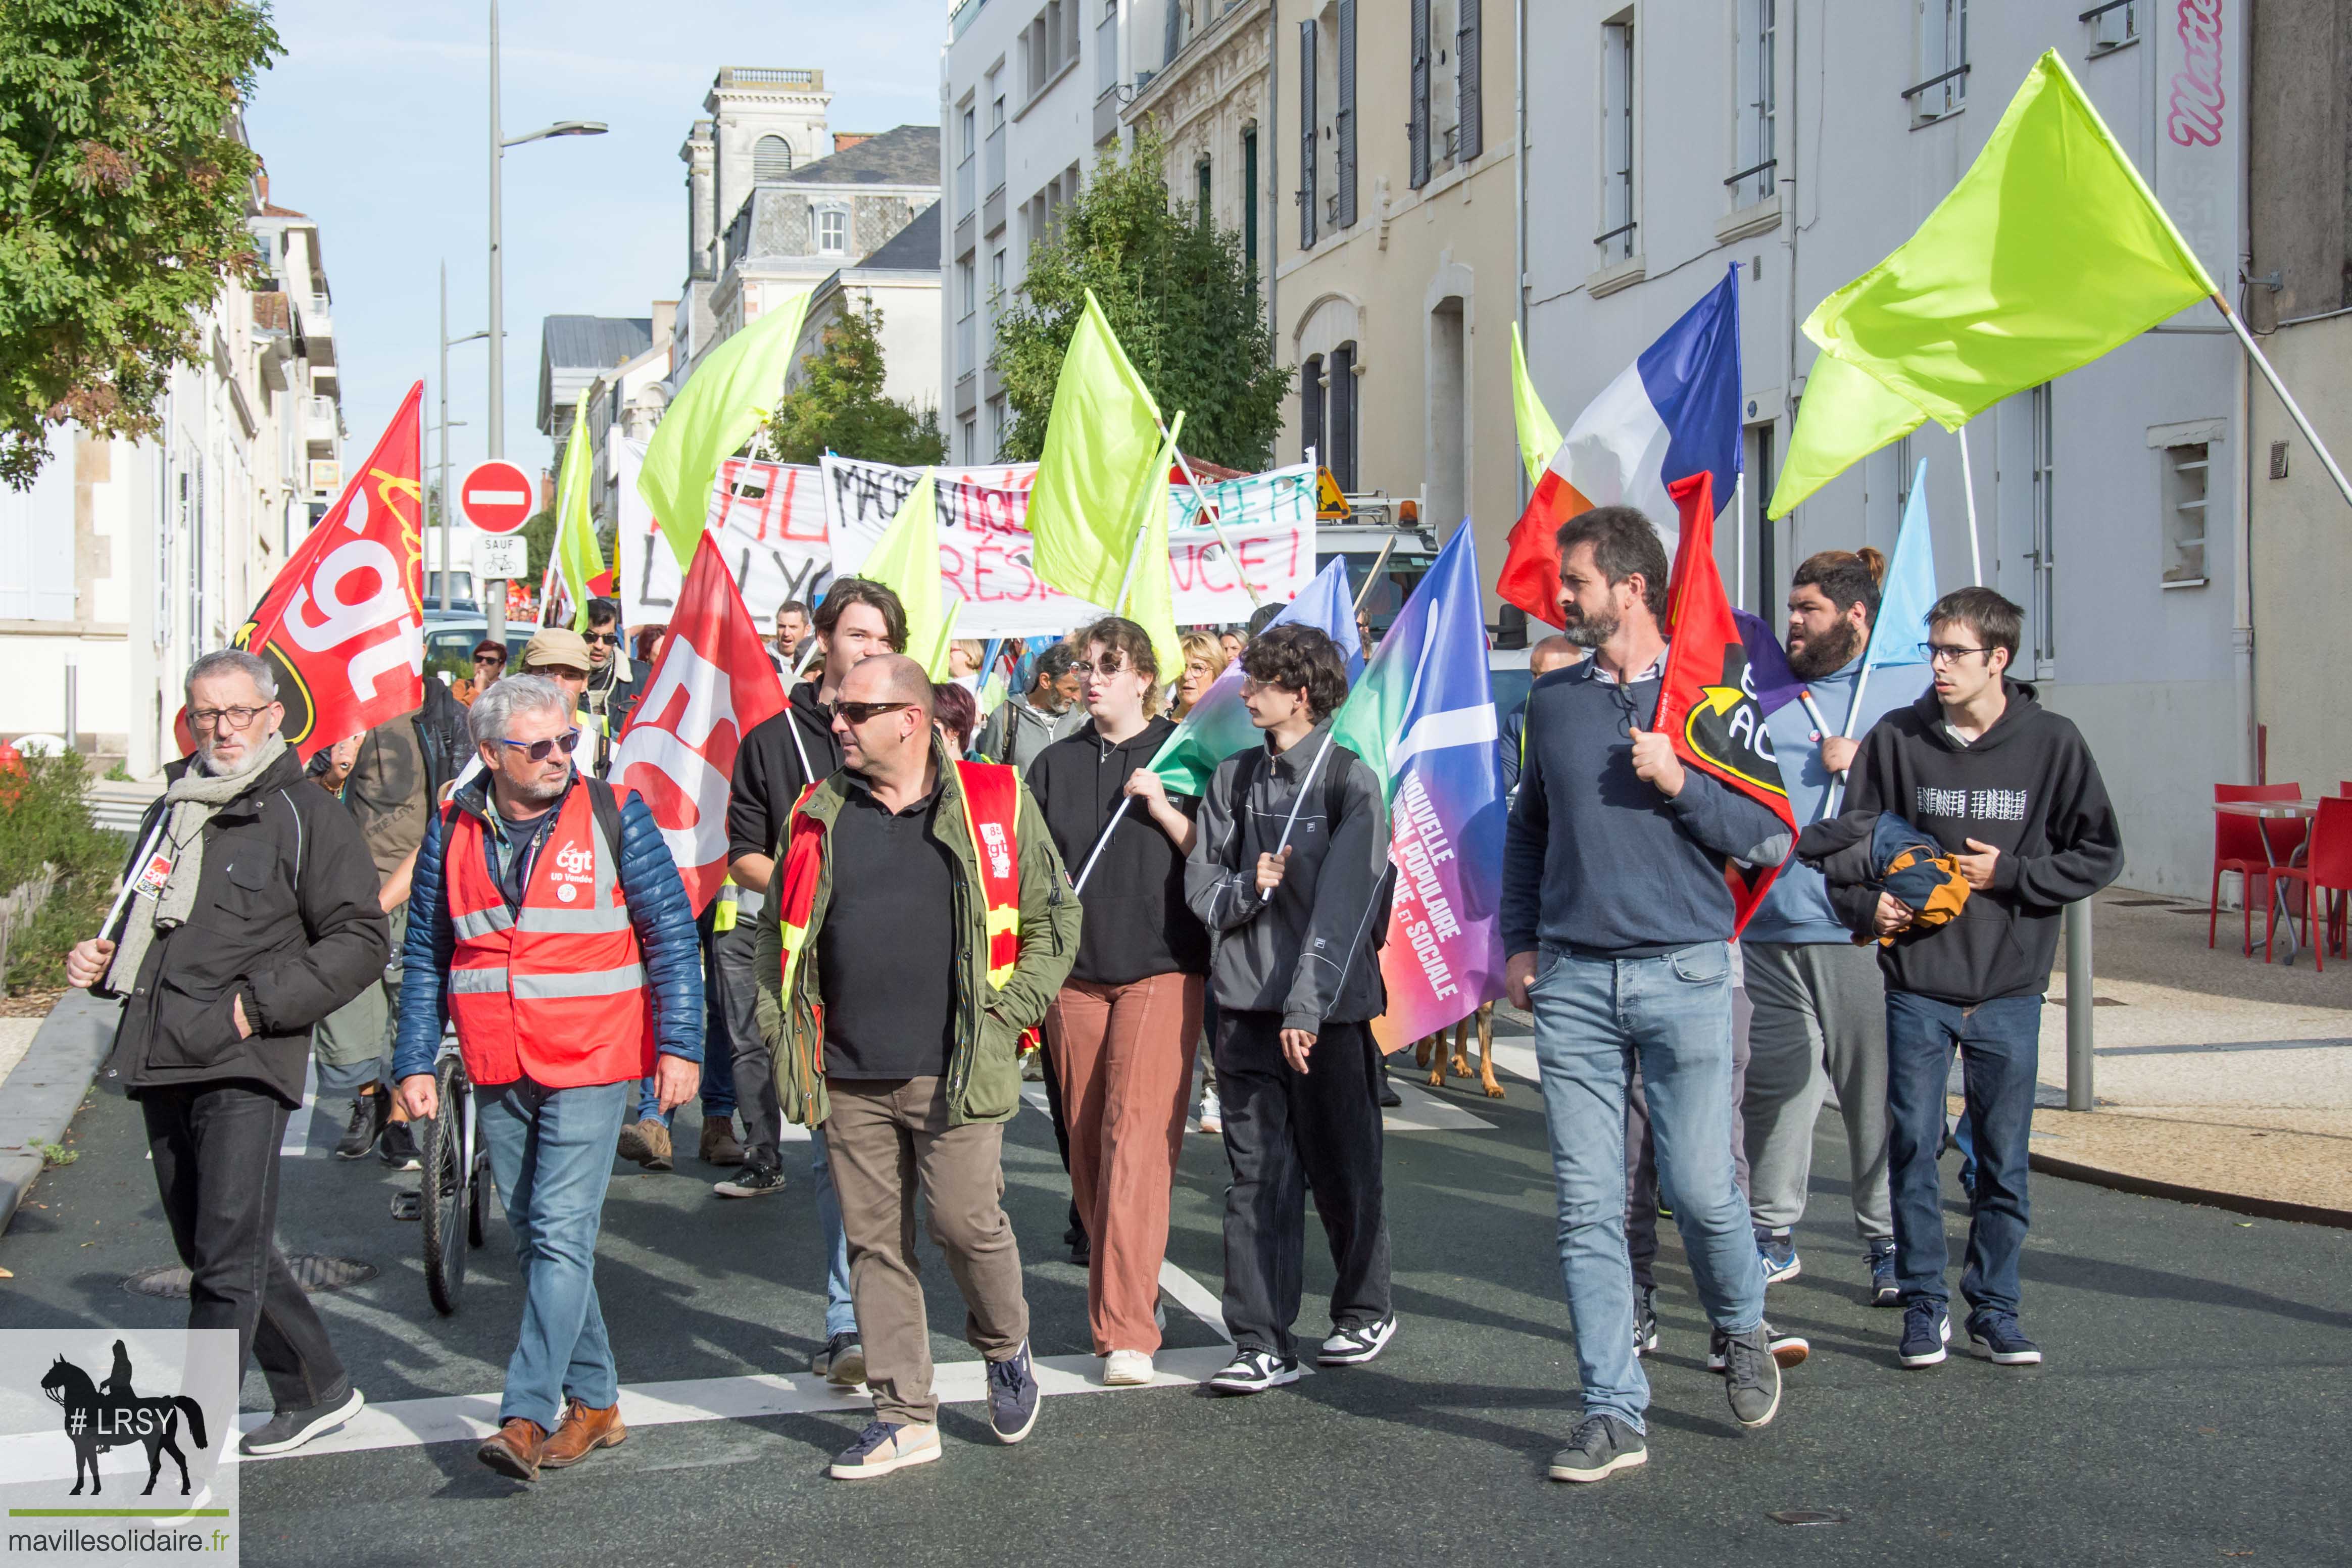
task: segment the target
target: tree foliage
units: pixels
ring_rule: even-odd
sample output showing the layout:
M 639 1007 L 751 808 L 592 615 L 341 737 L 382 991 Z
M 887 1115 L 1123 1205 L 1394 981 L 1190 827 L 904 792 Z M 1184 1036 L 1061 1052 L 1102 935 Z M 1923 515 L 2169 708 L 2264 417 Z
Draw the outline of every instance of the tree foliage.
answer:
M 823 327 L 818 352 L 803 360 L 801 384 L 784 395 L 766 430 L 769 449 L 779 461 L 813 464 L 826 451 L 867 461 L 909 466 L 937 465 L 946 461 L 947 447 L 936 409 L 918 409 L 885 395 L 885 358 L 878 336 L 884 313 L 870 302 L 862 310 L 845 309 Z
M 1186 411 L 1185 450 L 1229 468 L 1255 471 L 1269 466 L 1293 373 L 1276 363 L 1275 342 L 1251 264 L 1236 231 L 1221 229 L 1192 203 L 1171 204 L 1163 172 L 1164 142 L 1148 126 L 1124 163 L 1107 151 L 1083 191 L 1057 214 L 1055 233 L 1030 251 L 1025 279 L 1013 300 L 1002 302 L 995 332 L 998 372 L 1014 418 L 1003 442 L 1005 458 L 1033 461 L 1042 450 L 1064 354 L 1090 289 L 1166 419 Z
M 196 318 L 228 277 L 253 267 L 253 241 L 245 225 L 247 191 L 258 160 L 236 132 L 235 116 L 280 46 L 263 5 L 233 0 L 8 0 L 0 6 L 0 478 L 26 487 L 46 458 L 47 427 L 69 419 L 100 437 L 151 435 L 159 426 L 156 407 L 171 368 L 202 353 Z

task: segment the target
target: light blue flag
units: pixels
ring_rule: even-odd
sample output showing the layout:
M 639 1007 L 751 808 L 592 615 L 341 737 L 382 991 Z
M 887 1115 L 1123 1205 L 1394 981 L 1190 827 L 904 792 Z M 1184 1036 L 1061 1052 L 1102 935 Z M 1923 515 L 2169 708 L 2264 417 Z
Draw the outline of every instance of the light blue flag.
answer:
M 1172 793 L 1202 795 L 1218 764 L 1230 755 L 1258 742 L 1258 734 L 1241 700 L 1242 668 L 1236 660 L 1196 703 L 1150 764 Z M 1362 671 L 1363 660 L 1354 619 L 1354 599 L 1343 558 L 1334 560 L 1267 626 L 1304 623 L 1328 634 L 1348 659 L 1350 682 Z
M 1938 598 L 1934 564 L 1932 534 L 1926 497 L 1926 458 L 1917 463 L 1894 552 L 1881 587 L 1880 601 L 1857 689 L 1854 711 L 1860 711 L 1862 690 L 1874 672 L 1912 667 L 1924 669 L 1928 662 L 1921 648 L 1927 637 L 1927 615 Z

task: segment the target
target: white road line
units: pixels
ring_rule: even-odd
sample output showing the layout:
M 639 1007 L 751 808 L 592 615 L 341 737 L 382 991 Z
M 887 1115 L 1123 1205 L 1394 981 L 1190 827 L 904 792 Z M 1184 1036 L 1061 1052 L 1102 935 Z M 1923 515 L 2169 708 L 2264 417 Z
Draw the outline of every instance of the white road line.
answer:
M 1180 1305 L 1210 1328 L 1229 1346 L 1233 1342 L 1223 1320 L 1221 1301 L 1184 1270 L 1163 1258 L 1158 1283 L 1161 1294 Z
M 1532 1044 L 1497 1039 L 1492 1046 L 1492 1058 L 1497 1068 L 1532 1083 L 1539 1083 L 1539 1071 Z
M 1391 1071 L 1389 1082 L 1405 1104 L 1383 1114 L 1383 1126 L 1388 1131 L 1493 1131 L 1496 1125 L 1474 1114 L 1463 1107 L 1428 1093 L 1421 1082 L 1409 1081 L 1404 1071 Z
M 629 1385 L 621 1389 L 623 1420 L 631 1427 L 871 1409 L 871 1396 L 862 1391 L 839 1391 L 812 1373 L 761 1374 Z M 496 1431 L 500 1395 L 491 1393 L 371 1405 L 347 1425 L 280 1458 L 295 1458 L 483 1439 Z M 1033 1363 L 1042 1394 L 1047 1396 L 1112 1393 L 1198 1385 L 1223 1367 L 1230 1357 L 1229 1346 L 1164 1351 L 1155 1358 L 1155 1375 L 1150 1384 L 1109 1388 L 1100 1382 L 1102 1360 L 1088 1353 L 1037 1358 Z M 979 1404 L 987 1397 L 983 1362 L 941 1363 L 935 1368 L 935 1391 L 942 1404 Z M 251 1430 L 269 1419 L 264 1412 L 248 1412 L 239 1415 L 240 1430 Z
M 311 1122 L 315 1112 L 318 1091 L 317 1058 L 312 1055 L 306 1063 L 306 1075 L 300 1106 L 290 1114 L 281 1143 L 280 1157 L 301 1157 L 307 1154 Z

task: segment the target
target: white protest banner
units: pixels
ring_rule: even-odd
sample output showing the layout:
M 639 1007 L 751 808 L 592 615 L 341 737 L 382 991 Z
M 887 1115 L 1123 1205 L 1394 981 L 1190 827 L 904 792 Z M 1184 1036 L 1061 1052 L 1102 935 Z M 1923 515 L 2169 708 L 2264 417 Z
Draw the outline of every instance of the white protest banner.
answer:
M 708 527 L 756 623 L 767 626 L 779 605 L 795 599 L 814 605 L 832 579 L 825 513 L 817 468 L 736 458 L 723 463 L 714 489 Z M 682 584 L 679 566 L 635 483 L 646 444 L 614 435 L 611 445 L 621 506 L 617 554 L 625 626 L 666 623 L 675 611 Z
M 1314 469 L 1300 466 L 1205 486 L 1225 541 L 1203 521 L 1190 487 L 1178 487 L 1171 500 L 1170 564 L 1180 626 L 1244 622 L 1254 608 L 1250 588 L 1263 603 L 1283 603 L 1296 597 L 1314 574 Z M 964 601 L 956 630 L 973 638 L 1063 634 L 1102 611 L 1039 582 L 1031 570 L 1025 517 L 1035 464 L 936 469 L 941 573 Z M 822 462 L 835 575 L 854 574 L 920 477 L 921 470 L 828 456 Z

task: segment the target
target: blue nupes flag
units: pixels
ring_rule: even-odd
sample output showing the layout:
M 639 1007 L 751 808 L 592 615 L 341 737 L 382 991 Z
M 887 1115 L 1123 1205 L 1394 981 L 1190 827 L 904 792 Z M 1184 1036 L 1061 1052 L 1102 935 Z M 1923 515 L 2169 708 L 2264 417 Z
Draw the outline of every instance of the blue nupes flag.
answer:
M 1229 756 L 1260 742 L 1260 736 L 1241 700 L 1242 669 L 1237 660 L 1221 674 L 1168 739 L 1150 764 L 1171 793 L 1202 796 L 1217 765 Z M 1311 625 L 1331 636 L 1348 662 L 1351 682 L 1362 668 L 1363 661 L 1354 619 L 1352 594 L 1343 558 L 1330 563 L 1268 626 L 1293 624 Z
M 1503 992 L 1505 960 L 1499 919 L 1505 809 L 1474 531 L 1465 520 L 1408 600 L 1334 721 L 1332 736 L 1365 759 L 1387 788 L 1396 886 L 1381 956 L 1389 1006 L 1371 1026 L 1382 1051 L 1393 1051 L 1458 1021 Z
M 1795 831 L 1792 811 L 1765 725 L 1765 709 L 1751 664 L 1748 637 L 1729 602 L 1715 560 L 1711 476 L 1701 472 L 1669 487 L 1683 526 L 1669 590 L 1671 635 L 1654 724 L 1668 739 L 1684 763 L 1775 812 L 1791 837 Z M 1727 858 L 1724 876 L 1735 900 L 1735 937 L 1763 900 L 1787 855 L 1786 841 L 1754 862 Z

